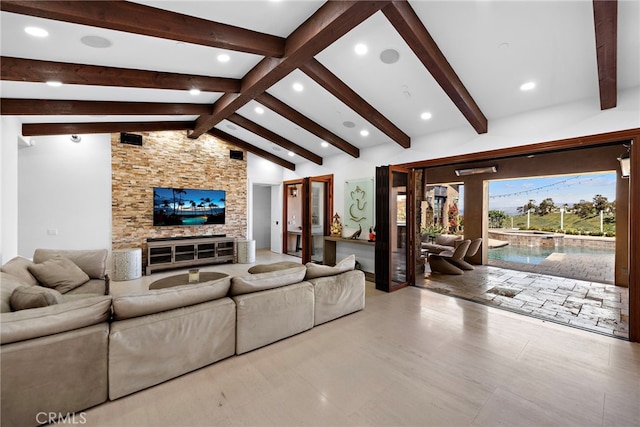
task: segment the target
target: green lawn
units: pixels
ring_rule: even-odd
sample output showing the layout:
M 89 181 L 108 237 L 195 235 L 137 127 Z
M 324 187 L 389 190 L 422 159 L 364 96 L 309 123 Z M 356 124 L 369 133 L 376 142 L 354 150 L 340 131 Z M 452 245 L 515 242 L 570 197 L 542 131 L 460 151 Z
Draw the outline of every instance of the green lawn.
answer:
M 586 218 L 581 218 L 577 215 L 564 213 L 564 231 L 568 234 L 596 234 L 600 232 L 600 216 L 598 215 Z M 560 230 L 561 220 L 561 213 L 551 213 L 544 216 L 540 216 L 532 213 L 530 216 L 530 228 L 540 229 L 538 230 L 556 231 Z M 507 217 L 504 223 L 505 228 L 527 228 L 527 214 Z M 604 215 L 603 230 L 606 233 L 611 233 L 615 234 L 615 217 L 611 215 Z M 513 218 L 513 226 L 511 221 Z

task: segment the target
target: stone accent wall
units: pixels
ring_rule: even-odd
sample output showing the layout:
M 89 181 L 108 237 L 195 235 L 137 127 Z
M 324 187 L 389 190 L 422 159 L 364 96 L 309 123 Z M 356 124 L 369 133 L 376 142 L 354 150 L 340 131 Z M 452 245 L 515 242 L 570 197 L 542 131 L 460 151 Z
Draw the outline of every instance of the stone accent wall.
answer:
M 187 138 L 185 131 L 170 132 L 143 132 L 143 146 L 120 144 L 120 134 L 111 134 L 112 165 L 112 249 L 129 248 L 141 248 L 143 252 L 143 264 L 146 265 L 146 238 L 193 236 L 222 234 L 239 239 L 245 239 L 247 227 L 247 175 L 246 160 L 229 159 L 229 150 L 239 148 L 206 134 L 195 140 Z M 226 220 L 224 225 L 180 226 L 153 227 L 153 187 L 166 187 L 226 190 Z

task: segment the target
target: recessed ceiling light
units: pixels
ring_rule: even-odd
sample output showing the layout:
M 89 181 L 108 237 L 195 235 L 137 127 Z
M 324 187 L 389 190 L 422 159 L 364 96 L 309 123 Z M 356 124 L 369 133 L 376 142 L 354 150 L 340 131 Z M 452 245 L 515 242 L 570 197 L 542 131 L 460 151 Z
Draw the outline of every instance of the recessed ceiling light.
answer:
M 195 96 L 200 94 L 201 92 L 200 90 L 196 88 L 191 88 L 189 92 L 190 94 Z
M 111 46 L 113 42 L 103 37 L 97 36 L 93 36 L 85 36 L 80 39 L 83 44 L 90 47 L 97 48 L 107 48 Z
M 274 145 L 273 147 L 272 145 L 272 150 L 277 151 L 281 151 L 281 148 L 278 146 Z
M 59 81 L 47 81 L 46 84 L 52 87 L 59 87 L 63 84 Z
M 254 111 L 258 114 L 263 114 L 265 112 L 264 108 L 257 106 L 259 107 L 255 107 Z
M 325 141 L 323 141 L 322 140 L 321 145 L 323 148 L 327 148 L 329 145 L 329 143 Z
M 424 120 L 428 120 L 432 118 L 432 114 L 429 112 L 423 112 L 420 116 L 421 119 Z
M 536 83 L 534 82 L 526 82 L 520 86 L 520 90 L 523 91 L 528 91 L 533 89 L 536 87 Z
M 220 62 L 221 62 L 225 63 L 230 61 L 230 56 L 227 54 L 221 54 L 217 56 L 217 60 Z
M 227 124 L 226 127 L 231 130 L 237 130 L 237 127 L 231 124 Z
M 343 126 L 347 128 L 353 128 L 355 127 L 355 123 L 351 121 L 345 121 L 344 123 L 343 121 Z
M 363 55 L 364 55 L 368 52 L 368 48 L 365 44 L 359 43 L 354 48 L 355 53 L 362 56 Z
M 387 64 L 391 64 L 396 63 L 399 59 L 399 52 L 393 49 L 385 49 L 387 50 L 382 51 L 380 55 L 380 59 L 383 63 Z
M 291 157 L 295 156 L 295 153 L 291 151 L 290 152 L 289 150 L 288 155 Z
M 39 38 L 47 37 L 49 34 L 47 30 L 41 28 L 35 27 L 30 27 L 32 26 L 24 28 L 26 29 L 23 30 L 28 34 L 35 37 L 41 37 Z
M 304 90 L 304 87 L 301 83 L 297 82 L 292 85 L 292 86 L 295 91 L 300 92 Z
M 360 135 L 364 137 L 368 136 L 369 135 L 369 131 L 365 129 L 364 129 L 360 131 Z

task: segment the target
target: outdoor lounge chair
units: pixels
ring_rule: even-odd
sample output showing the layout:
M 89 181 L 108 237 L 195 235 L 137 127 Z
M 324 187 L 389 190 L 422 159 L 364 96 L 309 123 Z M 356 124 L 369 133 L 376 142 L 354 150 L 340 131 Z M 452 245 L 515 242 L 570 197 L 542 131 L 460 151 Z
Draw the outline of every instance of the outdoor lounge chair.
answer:
M 457 259 L 452 256 L 450 259 L 446 260 L 451 263 L 457 267 L 463 270 L 473 270 L 474 266 L 469 263 L 467 259 L 475 255 L 478 251 L 482 243 L 482 238 L 478 238 L 471 241 L 466 253 L 461 259 Z
M 457 241 L 455 249 L 453 252 L 449 251 L 443 251 L 438 254 L 428 254 L 428 261 L 432 272 L 455 275 L 462 275 L 464 271 L 455 264 L 461 261 L 464 262 L 464 258 L 472 241 L 468 240 Z

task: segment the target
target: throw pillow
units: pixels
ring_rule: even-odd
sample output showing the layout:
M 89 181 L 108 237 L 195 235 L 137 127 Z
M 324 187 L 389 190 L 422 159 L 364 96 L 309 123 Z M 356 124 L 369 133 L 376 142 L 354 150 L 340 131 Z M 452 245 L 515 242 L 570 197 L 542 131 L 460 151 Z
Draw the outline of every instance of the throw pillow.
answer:
M 300 282 L 304 280 L 306 269 L 304 265 L 298 265 L 297 267 L 288 269 L 250 275 L 244 276 L 233 277 L 230 291 L 230 295 L 233 296 L 255 292 L 284 286 Z
M 57 256 L 63 256 L 68 258 L 92 279 L 105 279 L 106 264 L 108 253 L 107 249 L 85 250 L 73 250 L 51 249 L 37 249 L 34 251 L 33 262 L 40 263 Z
M 315 264 L 310 262 L 306 264 L 307 270 L 305 280 L 314 279 L 314 278 L 330 276 L 336 275 L 347 271 L 354 270 L 355 266 L 355 255 L 352 254 L 342 260 L 332 267 L 330 266 Z
M 8 273 L 16 277 L 26 284 L 29 285 L 37 285 L 37 279 L 29 272 L 28 267 L 34 263 L 31 260 L 18 256 L 9 261 L 1 267 L 1 271 Z
M 56 289 L 59 293 L 65 293 L 80 286 L 89 280 L 89 276 L 68 258 L 61 256 L 57 256 L 41 263 L 29 266 L 29 270 L 37 279 L 41 284 L 47 287 Z
M 44 307 L 61 303 L 64 301 L 61 293 L 53 289 L 46 288 L 39 286 L 31 286 L 25 285 L 15 289 L 11 295 L 10 304 L 13 311 L 35 308 Z
M 262 264 L 256 265 L 248 269 L 248 272 L 252 274 L 264 273 L 269 272 L 282 270 L 301 266 L 301 264 L 296 262 L 288 261 L 283 261 L 269 264 Z

